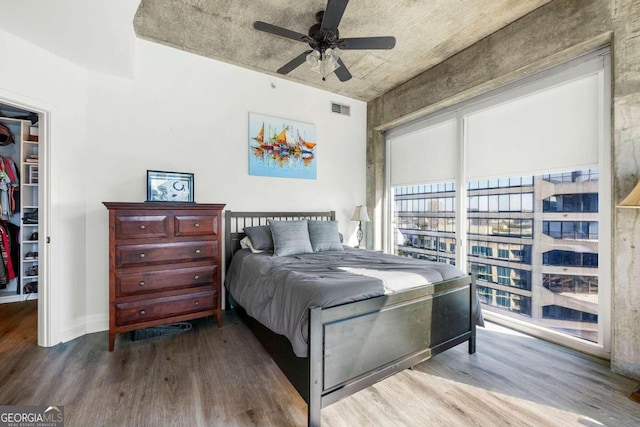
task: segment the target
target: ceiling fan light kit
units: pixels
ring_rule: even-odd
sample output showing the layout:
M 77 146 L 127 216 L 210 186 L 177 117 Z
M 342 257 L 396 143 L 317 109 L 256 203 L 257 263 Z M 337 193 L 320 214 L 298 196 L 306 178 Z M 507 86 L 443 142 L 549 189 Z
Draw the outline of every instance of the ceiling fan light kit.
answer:
M 326 9 L 315 14 L 317 23 L 310 27 L 307 35 L 260 21 L 254 21 L 254 29 L 282 37 L 306 43 L 310 46 L 311 50 L 304 52 L 277 70 L 278 74 L 287 74 L 295 69 L 305 62 L 310 66 L 312 71 L 319 73 L 324 81 L 328 75 L 334 72 L 341 82 L 349 81 L 352 76 L 338 54 L 338 49 L 348 50 L 365 49 L 392 49 L 396 42 L 395 37 L 389 36 L 350 38 L 340 38 L 338 27 L 349 0 L 328 0 Z
M 322 76 L 322 81 L 326 80 L 326 77 L 337 69 L 340 65 L 338 61 L 340 59 L 336 49 L 327 48 L 324 52 L 318 50 L 314 50 L 306 56 L 306 61 L 310 66 L 312 71 L 318 73 Z

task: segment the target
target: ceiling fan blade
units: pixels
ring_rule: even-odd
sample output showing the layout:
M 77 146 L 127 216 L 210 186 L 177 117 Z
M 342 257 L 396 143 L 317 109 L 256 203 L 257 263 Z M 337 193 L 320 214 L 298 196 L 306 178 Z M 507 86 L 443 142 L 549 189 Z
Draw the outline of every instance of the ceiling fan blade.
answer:
M 255 21 L 252 26 L 257 30 L 265 32 L 276 35 L 282 37 L 299 41 L 304 42 L 308 42 L 311 40 L 307 35 L 290 30 L 284 28 L 260 21 Z
M 340 81 L 343 82 L 350 80 L 352 77 L 351 73 L 349 71 L 343 61 L 339 57 L 338 62 L 339 66 L 340 65 L 334 72 Z
M 287 74 L 292 71 L 305 62 L 307 55 L 313 51 L 310 50 L 303 53 L 296 57 L 292 60 L 278 69 L 276 73 L 283 74 Z
M 328 0 L 326 9 L 324 13 L 323 19 L 320 27 L 324 30 L 330 30 L 335 33 L 344 13 L 348 0 Z
M 350 38 L 341 39 L 338 44 L 339 48 L 344 50 L 355 49 L 391 49 L 395 47 L 396 41 L 395 37 L 391 36 L 382 36 L 380 37 L 372 37 Z

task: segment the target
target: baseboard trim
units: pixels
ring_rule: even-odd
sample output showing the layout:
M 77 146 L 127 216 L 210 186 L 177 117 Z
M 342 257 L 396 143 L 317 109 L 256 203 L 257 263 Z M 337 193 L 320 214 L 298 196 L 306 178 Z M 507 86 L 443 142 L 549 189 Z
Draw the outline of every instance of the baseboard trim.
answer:
M 97 332 L 108 330 L 108 318 L 104 315 L 90 315 L 84 317 L 82 320 L 73 326 L 60 332 L 60 342 L 67 342 L 84 335 Z
M 104 331 L 109 329 L 109 321 L 107 316 L 103 315 L 89 315 L 85 321 L 86 333 L 92 333 Z

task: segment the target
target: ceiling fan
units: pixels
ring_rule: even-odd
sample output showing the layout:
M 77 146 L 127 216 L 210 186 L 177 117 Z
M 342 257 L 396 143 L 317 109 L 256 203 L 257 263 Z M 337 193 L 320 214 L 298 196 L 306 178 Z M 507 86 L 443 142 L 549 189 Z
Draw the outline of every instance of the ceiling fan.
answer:
M 338 54 L 337 49 L 345 50 L 366 49 L 392 49 L 396 43 L 395 37 L 390 36 L 348 38 L 339 38 L 338 26 L 349 0 L 328 0 L 326 10 L 317 12 L 316 17 L 317 23 L 310 27 L 307 35 L 260 21 L 255 21 L 253 27 L 257 30 L 309 44 L 311 49 L 304 52 L 277 70 L 278 74 L 288 74 L 306 61 L 310 65 L 312 70 L 321 73 L 323 82 L 327 75 L 334 71 L 340 81 L 345 82 L 353 77 Z

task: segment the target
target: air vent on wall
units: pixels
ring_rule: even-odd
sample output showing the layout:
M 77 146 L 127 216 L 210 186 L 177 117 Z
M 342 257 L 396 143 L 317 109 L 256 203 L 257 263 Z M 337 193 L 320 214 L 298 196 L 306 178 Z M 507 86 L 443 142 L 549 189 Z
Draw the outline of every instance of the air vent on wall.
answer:
M 338 103 L 332 103 L 332 112 L 348 116 L 350 116 L 350 107 L 346 105 L 336 104 Z

